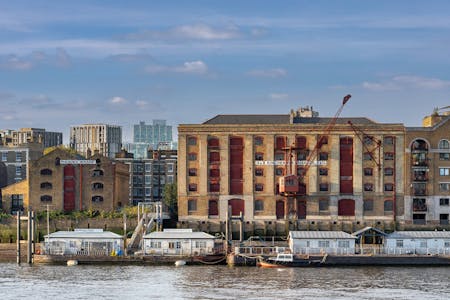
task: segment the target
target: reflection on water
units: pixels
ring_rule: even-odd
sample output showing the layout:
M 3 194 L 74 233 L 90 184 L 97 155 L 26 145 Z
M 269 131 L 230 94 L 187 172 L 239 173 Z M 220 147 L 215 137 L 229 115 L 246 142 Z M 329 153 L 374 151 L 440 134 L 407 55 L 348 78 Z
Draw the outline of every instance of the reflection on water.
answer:
M 79 265 L 74 267 L 60 266 L 35 266 L 8 264 L 0 264 L 0 299 L 16 299 L 20 297 L 26 297 L 34 299 L 135 299 L 139 298 L 194 299 L 330 299 L 447 299 L 450 292 L 450 268 L 399 267 L 315 268 L 261 269 L 254 267 L 245 267 L 231 268 L 224 266 L 186 266 L 182 267 L 162 266 L 85 266 Z

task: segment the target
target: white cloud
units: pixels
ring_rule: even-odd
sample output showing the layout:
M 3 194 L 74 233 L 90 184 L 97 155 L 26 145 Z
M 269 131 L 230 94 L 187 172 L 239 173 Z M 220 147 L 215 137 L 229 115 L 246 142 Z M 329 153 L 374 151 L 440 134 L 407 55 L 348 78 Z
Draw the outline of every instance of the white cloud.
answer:
M 41 51 L 32 51 L 31 53 L 19 56 L 17 55 L 8 55 L 0 56 L 0 69 L 14 70 L 21 71 L 26 71 L 42 65 L 54 66 L 59 67 L 65 67 L 71 65 L 71 58 L 65 50 L 61 48 L 57 48 L 54 53 L 49 54 L 45 52 Z
M 274 100 L 283 100 L 288 99 L 289 95 L 285 93 L 273 93 L 269 95 L 270 98 Z
M 145 67 L 145 71 L 149 73 L 178 73 L 195 74 L 199 74 L 199 75 L 208 73 L 208 66 L 202 61 L 193 61 L 189 62 L 186 62 L 179 66 L 171 67 L 159 65 L 152 65 Z
M 111 104 L 116 105 L 126 104 L 128 101 L 124 98 L 117 96 L 114 97 L 109 100 L 109 101 Z
M 186 25 L 178 26 L 165 30 L 146 30 L 141 32 L 128 34 L 125 39 L 136 40 L 203 40 L 207 41 L 212 40 L 226 40 L 240 38 L 244 34 L 235 26 L 230 26 L 223 28 L 217 28 L 204 24 L 196 24 L 192 25 Z
M 273 68 L 275 69 L 257 70 L 253 70 L 248 72 L 247 74 L 250 76 L 257 77 L 276 78 L 284 77 L 287 75 L 287 71 L 285 69 L 279 68 Z
M 374 91 L 387 91 L 409 89 L 423 89 L 436 90 L 448 88 L 450 87 L 450 81 L 444 80 L 437 78 L 430 78 L 418 76 L 408 75 L 399 75 L 383 81 L 379 82 L 362 82 L 362 88 Z

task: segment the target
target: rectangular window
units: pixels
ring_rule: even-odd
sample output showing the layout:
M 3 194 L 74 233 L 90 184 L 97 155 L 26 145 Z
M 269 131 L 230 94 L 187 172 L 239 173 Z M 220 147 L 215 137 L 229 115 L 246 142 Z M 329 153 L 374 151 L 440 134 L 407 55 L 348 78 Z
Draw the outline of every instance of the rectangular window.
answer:
M 189 168 L 188 172 L 188 176 L 197 176 L 197 169 L 195 168 Z
M 365 183 L 364 186 L 364 191 L 373 191 L 373 184 L 369 183 Z
M 171 162 L 170 164 L 167 164 L 167 171 L 168 173 L 172 173 L 174 168 L 174 166 Z
M 364 175 L 367 176 L 372 176 L 373 174 L 373 169 L 371 168 L 364 168 Z
M 145 188 L 145 196 L 147 197 L 151 197 L 151 188 Z
M 254 142 L 255 145 L 258 146 L 262 145 L 263 143 L 263 138 L 261 137 L 255 137 Z
M 444 192 L 449 192 L 450 190 L 450 183 L 439 183 L 439 191 Z
M 450 153 L 439 153 L 439 158 L 440 160 L 444 160 L 446 161 L 450 160 Z
M 324 161 L 328 160 L 328 153 L 324 152 L 320 152 L 322 153 L 319 153 L 319 159 L 320 161 Z
M 387 183 L 385 184 L 384 185 L 384 190 L 387 191 L 393 191 L 393 184 L 391 183 Z
M 341 248 L 349 248 L 350 246 L 350 241 L 338 241 L 338 247 Z
M 209 176 L 212 177 L 220 177 L 220 169 L 210 169 L 209 172 Z
M 22 160 L 22 153 L 20 152 L 16 152 L 16 162 L 21 162 Z
M 145 172 L 151 172 L 152 168 L 152 164 L 148 163 L 146 163 L 145 166 Z
M 364 212 L 365 211 L 373 211 L 373 209 L 374 205 L 373 200 L 369 199 L 368 200 L 364 200 L 363 205 Z
M 151 184 L 152 183 L 152 179 L 150 175 L 145 175 L 145 184 Z
M 277 176 L 282 176 L 284 173 L 284 169 L 282 168 L 276 168 L 275 173 Z
M 255 171 L 255 176 L 263 176 L 264 174 L 264 173 L 263 169 L 259 168 L 256 168 Z
M 2 161 L 7 161 L 8 159 L 8 152 L 2 152 Z
M 450 248 L 450 240 L 444 240 L 444 247 L 446 248 Z
M 372 158 L 371 154 L 369 152 L 365 152 L 363 155 L 363 160 L 366 161 L 370 161 Z
M 396 247 L 399 248 L 403 248 L 403 240 L 396 240 Z
M 319 191 L 328 191 L 328 183 L 320 183 L 319 186 Z
M 255 211 L 264 211 L 264 204 L 263 200 L 255 200 Z
M 167 175 L 167 183 L 172 184 L 170 183 L 174 183 L 174 175 Z
M 263 191 L 264 189 L 264 185 L 260 183 L 256 183 L 258 184 L 255 184 L 255 191 Z
M 425 240 L 420 240 L 419 243 L 419 247 L 422 248 L 427 248 L 427 241 Z
M 197 191 L 197 184 L 189 184 L 188 187 L 189 191 L 192 192 Z
M 264 159 L 263 154 L 264 153 L 255 153 L 255 160 L 258 161 L 262 161 Z
M 307 159 L 307 152 L 303 151 L 299 152 L 297 152 L 297 160 L 303 161 Z
M 449 206 L 449 198 L 440 198 L 440 205 L 443 206 Z
M 188 200 L 188 212 L 196 211 L 197 209 L 197 200 L 193 199 L 189 199 L 191 200 Z
M 385 138 L 384 136 L 384 144 L 387 145 L 393 145 L 394 143 L 394 137 L 390 136 L 386 136 Z
M 318 247 L 321 248 L 329 248 L 330 244 L 330 242 L 328 241 L 319 240 L 318 243 Z
M 196 241 L 195 244 L 195 248 L 200 249 L 205 249 L 206 247 L 206 241 Z
M 326 199 L 323 199 L 319 200 L 319 210 L 322 211 L 328 211 L 329 209 L 329 201 Z
M 285 160 L 285 156 L 283 152 L 279 152 L 275 153 L 275 160 L 278 161 L 283 161 Z
M 394 153 L 390 152 L 385 152 L 384 155 L 384 159 L 387 160 L 394 160 Z
M 193 146 L 195 146 L 197 143 L 197 139 L 194 137 L 188 137 L 188 142 L 187 140 L 188 145 Z
M 217 183 L 210 182 L 209 186 L 210 188 L 210 192 L 220 192 L 220 185 L 221 184 Z
M 150 243 L 150 247 L 152 248 L 156 248 L 157 249 L 161 248 L 161 242 L 151 241 Z
M 319 175 L 322 176 L 327 176 L 328 174 L 328 169 L 326 168 L 319 168 Z
M 442 176 L 449 176 L 450 174 L 450 168 L 439 168 L 439 175 Z
M 22 166 L 16 166 L 16 176 L 21 176 L 22 174 Z
M 196 161 L 197 159 L 197 154 L 195 153 L 189 153 L 188 156 L 188 160 L 191 161 Z
M 385 168 L 384 171 L 384 176 L 393 176 L 394 171 L 393 168 Z

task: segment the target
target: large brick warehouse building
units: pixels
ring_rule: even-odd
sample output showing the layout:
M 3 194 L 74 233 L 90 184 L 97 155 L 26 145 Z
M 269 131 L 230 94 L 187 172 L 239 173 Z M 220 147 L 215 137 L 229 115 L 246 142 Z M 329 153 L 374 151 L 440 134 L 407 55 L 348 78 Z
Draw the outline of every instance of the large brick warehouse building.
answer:
M 285 115 L 219 115 L 201 124 L 180 125 L 178 129 L 178 198 L 180 227 L 194 227 L 207 231 L 223 231 L 229 206 L 233 216 L 243 215 L 244 231 L 248 234 L 275 234 L 284 232 L 288 229 L 313 230 L 342 230 L 351 231 L 367 226 L 375 226 L 389 231 L 401 227 L 431 225 L 448 225 L 448 183 L 450 178 L 447 173 L 450 167 L 448 142 L 450 138 L 450 118 L 448 114 L 440 115 L 436 112 L 424 120 L 424 127 L 409 128 L 400 123 L 393 124 L 379 123 L 366 118 L 323 118 L 307 106 Z M 283 181 L 295 180 L 295 193 L 284 193 Z

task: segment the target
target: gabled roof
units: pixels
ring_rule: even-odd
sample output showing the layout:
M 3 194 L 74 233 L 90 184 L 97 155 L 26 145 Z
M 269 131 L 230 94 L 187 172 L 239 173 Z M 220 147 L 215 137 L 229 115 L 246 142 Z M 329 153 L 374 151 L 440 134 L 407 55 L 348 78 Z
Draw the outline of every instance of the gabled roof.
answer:
M 178 230 L 174 229 L 170 230 L 165 229 L 163 232 L 156 232 L 156 231 L 148 234 L 143 237 L 145 239 L 215 239 L 215 237 L 206 233 L 202 232 L 194 232 L 191 230 Z
M 395 231 L 387 236 L 387 238 L 394 239 L 426 239 L 439 238 L 450 239 L 450 231 Z
M 388 234 L 376 228 L 372 227 L 366 227 L 353 233 L 352 234 L 352 235 L 357 236 L 358 236 L 365 232 L 372 230 L 376 232 L 381 235 L 385 236 L 389 235 Z
M 81 239 L 120 239 L 124 238 L 120 235 L 108 231 L 104 231 L 101 229 L 77 229 L 74 231 L 59 231 L 43 236 L 46 238 L 50 238 L 50 239 L 54 238 Z
M 289 234 L 290 238 L 295 239 L 355 239 L 356 237 L 352 235 L 342 231 L 290 231 Z

